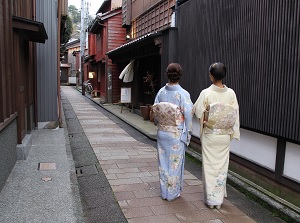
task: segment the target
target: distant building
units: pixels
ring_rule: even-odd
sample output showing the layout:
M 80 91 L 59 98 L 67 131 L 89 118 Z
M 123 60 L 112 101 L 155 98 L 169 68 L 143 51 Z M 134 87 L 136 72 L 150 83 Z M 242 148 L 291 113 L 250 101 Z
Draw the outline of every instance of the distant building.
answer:
M 120 46 L 126 42 L 126 30 L 122 28 L 122 15 L 121 0 L 108 0 L 103 2 L 103 3 L 97 12 L 97 16 L 88 28 L 88 53 L 85 57 L 84 62 L 84 68 L 85 80 L 89 79 L 94 89 L 92 96 L 99 96 L 102 102 L 115 103 L 119 102 L 120 98 L 121 80 L 118 78 L 121 71 L 120 67 L 112 62 L 105 53 L 119 46 Z

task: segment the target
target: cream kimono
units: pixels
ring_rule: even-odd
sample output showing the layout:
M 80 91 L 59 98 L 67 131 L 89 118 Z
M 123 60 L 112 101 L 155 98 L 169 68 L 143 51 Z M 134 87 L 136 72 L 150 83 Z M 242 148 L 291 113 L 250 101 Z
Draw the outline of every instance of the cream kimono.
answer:
M 195 113 L 199 120 L 201 129 L 200 132 L 200 138 L 202 145 L 203 171 L 203 182 L 205 203 L 208 205 L 221 205 L 223 202 L 223 198 L 227 196 L 226 191 L 226 184 L 229 161 L 230 141 L 234 138 L 239 140 L 240 135 L 239 126 L 239 107 L 236 96 L 233 90 L 224 85 L 224 88 L 220 88 L 212 84 L 209 88 L 205 89 L 200 93 L 199 97 L 194 105 Z M 208 111 L 208 119 L 204 121 L 204 113 Z

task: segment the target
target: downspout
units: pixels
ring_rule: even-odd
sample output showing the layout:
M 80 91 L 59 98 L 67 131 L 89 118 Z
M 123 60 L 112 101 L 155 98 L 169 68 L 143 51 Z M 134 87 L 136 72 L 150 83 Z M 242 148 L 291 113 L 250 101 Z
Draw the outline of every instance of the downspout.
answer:
M 178 17 L 177 19 L 178 15 L 178 11 L 177 13 L 178 7 L 178 0 L 176 0 L 175 5 L 175 26 L 177 29 L 178 25 Z
M 109 103 L 113 103 L 112 88 L 112 70 L 110 66 L 109 65 L 109 59 L 106 53 L 105 54 L 105 67 L 106 81 L 107 86 L 106 87 L 107 92 L 106 97 L 106 101 Z M 107 52 L 109 46 L 108 41 L 109 36 L 108 27 L 106 26 L 104 26 L 105 34 L 106 32 L 106 37 L 105 41 L 106 47 L 105 52 Z
M 85 33 L 85 23 L 84 19 L 85 13 L 85 0 L 81 0 L 81 22 L 80 39 L 80 57 L 81 81 L 82 82 L 81 85 L 82 95 L 85 95 L 84 76 L 84 53 L 85 47 L 84 49 Z
M 168 37 L 169 39 L 168 59 L 168 63 L 174 62 L 178 62 L 178 0 L 175 1 L 175 6 L 173 14 L 175 18 L 172 18 L 171 27 L 171 28 L 169 31 Z
M 58 110 L 59 126 L 61 129 L 62 125 L 62 116 L 61 107 L 60 84 L 60 42 L 61 24 L 61 11 L 62 0 L 58 0 L 58 24 L 57 41 L 57 55 L 58 53 L 57 60 L 57 96 Z
M 35 41 L 33 44 L 33 63 L 34 80 L 33 79 L 34 83 L 33 82 L 34 86 L 34 129 L 37 129 L 38 127 L 38 107 L 37 90 L 37 55 L 37 49 Z M 34 1 L 32 1 L 33 15 L 33 21 L 36 21 L 36 2 Z

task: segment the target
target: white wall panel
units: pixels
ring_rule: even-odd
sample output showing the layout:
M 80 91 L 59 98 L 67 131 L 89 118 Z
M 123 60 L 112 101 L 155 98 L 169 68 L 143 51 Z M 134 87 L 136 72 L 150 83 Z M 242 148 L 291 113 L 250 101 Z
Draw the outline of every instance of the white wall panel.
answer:
M 300 182 L 300 145 L 295 144 L 287 142 L 286 146 L 286 150 L 285 161 L 284 170 L 283 174 Z
M 198 138 L 200 137 L 200 125 L 197 117 L 195 115 L 193 118 L 193 130 L 192 135 Z
M 272 170 L 275 170 L 276 155 L 277 139 L 272 137 L 257 133 L 247 130 L 241 129 L 241 141 L 232 140 L 231 145 L 231 152 L 246 159 L 254 162 L 260 165 L 268 168 Z

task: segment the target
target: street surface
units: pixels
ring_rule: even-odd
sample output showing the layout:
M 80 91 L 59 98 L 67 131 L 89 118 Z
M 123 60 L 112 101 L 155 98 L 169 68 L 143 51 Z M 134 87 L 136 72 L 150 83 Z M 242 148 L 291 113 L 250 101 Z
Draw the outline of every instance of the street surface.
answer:
M 70 139 L 70 143 L 74 158 L 76 168 L 80 171 L 77 175 L 81 197 L 83 201 L 83 210 L 87 222 L 125 222 L 136 223 L 168 222 L 172 223 L 187 222 L 241 223 L 260 222 L 264 223 L 269 222 L 278 223 L 283 221 L 273 216 L 270 212 L 253 202 L 230 186 L 228 186 L 228 197 L 220 210 L 210 209 L 203 203 L 203 191 L 201 177 L 201 167 L 188 159 L 186 161 L 183 192 L 180 197 L 174 201 L 169 202 L 160 198 L 157 155 L 154 141 L 152 141 L 136 130 L 86 97 L 72 87 L 62 87 L 63 103 Z M 114 212 L 109 203 L 102 202 L 101 205 L 90 205 L 101 197 L 94 196 L 95 201 L 92 201 L 92 194 L 97 195 L 95 185 L 84 185 L 85 180 L 80 180 L 84 175 L 84 166 L 96 166 L 96 171 L 88 172 L 89 178 L 102 172 L 106 179 L 101 179 L 98 183 L 104 182 L 107 193 L 112 193 L 113 198 L 108 199 L 117 211 L 118 218 L 112 219 L 111 213 L 105 217 L 105 209 L 112 213 Z M 80 148 L 72 148 L 77 143 L 89 148 L 93 151 L 89 154 L 97 159 L 91 158 L 95 164 L 88 163 L 78 158 L 90 153 L 88 149 L 75 155 Z M 119 204 L 121 211 L 116 207 L 115 202 Z M 80 135 L 81 141 L 75 137 Z M 92 211 L 98 208 L 98 212 Z M 104 213 L 101 217 L 99 212 Z M 100 187 L 98 193 L 102 192 Z M 86 199 L 87 195 L 91 197 Z

